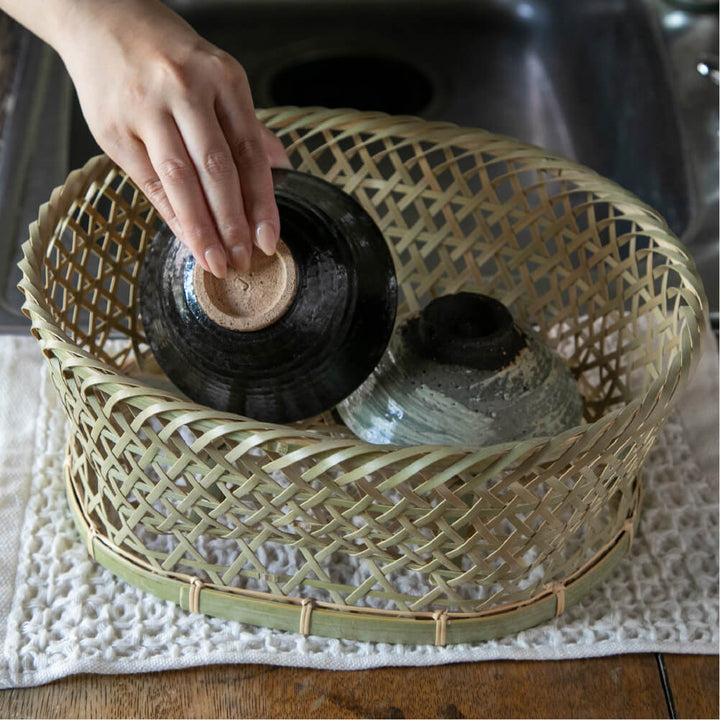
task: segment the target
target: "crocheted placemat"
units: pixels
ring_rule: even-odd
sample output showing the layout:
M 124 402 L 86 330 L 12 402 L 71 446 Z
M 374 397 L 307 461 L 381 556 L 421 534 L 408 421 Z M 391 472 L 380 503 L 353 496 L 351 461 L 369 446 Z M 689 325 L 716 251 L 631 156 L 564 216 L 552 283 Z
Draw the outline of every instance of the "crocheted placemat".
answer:
M 35 339 L 0 337 L 0 659 L 0 687 L 38 685 L 76 672 L 129 673 L 220 663 L 264 663 L 334 669 L 359 669 L 392 665 L 425 665 L 496 659 L 562 659 L 636 652 L 718 653 L 718 481 L 717 346 L 712 338 L 692 385 L 681 398 L 648 457 L 645 468 L 643 515 L 630 553 L 604 584 L 553 622 L 491 642 L 443 647 L 421 647 L 345 641 L 274 631 L 189 613 L 129 586 L 90 560 L 70 517 L 64 493 L 63 467 L 66 425 Z

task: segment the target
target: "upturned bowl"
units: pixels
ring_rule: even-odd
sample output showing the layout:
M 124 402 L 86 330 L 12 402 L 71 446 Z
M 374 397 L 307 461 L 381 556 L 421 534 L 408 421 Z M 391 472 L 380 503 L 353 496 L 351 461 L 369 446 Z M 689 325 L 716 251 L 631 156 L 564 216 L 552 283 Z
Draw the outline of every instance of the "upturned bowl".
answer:
M 382 360 L 364 383 L 337 407 L 346 425 L 359 437 L 368 442 L 399 445 L 452 444 L 477 447 L 559 434 L 580 423 L 583 415 L 583 400 L 568 364 L 531 330 L 521 330 L 504 304 L 495 299 L 478 293 L 462 292 L 435 298 L 417 315 L 407 318 L 394 335 Z
M 271 422 L 291 422 L 315 416 L 330 409 L 351 392 L 368 376 L 382 355 L 392 332 L 397 306 L 397 285 L 391 256 L 385 239 L 370 216 L 351 196 L 321 178 L 289 170 L 273 170 L 273 181 L 283 234 L 276 253 L 269 257 L 256 248 L 248 273 L 230 269 L 222 280 L 203 270 L 186 247 L 163 224 L 150 246 L 139 277 L 140 307 L 145 334 L 160 368 L 187 397 L 216 409 Z

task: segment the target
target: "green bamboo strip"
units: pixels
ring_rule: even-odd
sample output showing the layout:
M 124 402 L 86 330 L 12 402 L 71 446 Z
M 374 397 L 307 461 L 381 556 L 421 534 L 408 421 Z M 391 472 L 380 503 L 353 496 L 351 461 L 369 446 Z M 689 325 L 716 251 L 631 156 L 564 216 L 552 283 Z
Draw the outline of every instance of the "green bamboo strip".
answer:
M 324 607 L 319 603 L 315 602 L 308 634 L 360 641 L 385 642 L 419 645 L 437 644 L 437 613 L 419 613 L 409 616 L 400 613 L 350 607 L 343 609 Z M 73 520 L 84 544 L 91 542 L 93 558 L 120 579 L 163 600 L 173 602 L 190 611 L 193 577 L 178 578 L 152 571 L 116 552 L 106 540 L 90 530 L 73 486 L 69 470 L 66 474 L 66 491 Z M 237 590 L 202 587 L 195 611 L 229 620 L 277 630 L 301 632 L 304 605 L 302 601 L 284 597 L 269 598 Z M 515 633 L 550 620 L 558 614 L 559 599 L 556 591 L 552 590 L 519 606 L 469 616 L 465 613 L 446 613 L 446 644 L 476 643 Z M 564 596 L 561 607 L 565 610 L 579 602 L 606 579 L 625 556 L 630 548 L 636 521 L 631 520 L 609 547 L 600 556 L 587 563 L 587 567 L 575 577 L 560 585 Z

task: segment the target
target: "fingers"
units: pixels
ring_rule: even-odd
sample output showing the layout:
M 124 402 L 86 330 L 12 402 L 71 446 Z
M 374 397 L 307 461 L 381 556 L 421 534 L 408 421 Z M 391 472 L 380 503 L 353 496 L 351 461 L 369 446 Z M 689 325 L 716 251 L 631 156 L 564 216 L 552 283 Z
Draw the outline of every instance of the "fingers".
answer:
M 276 168 L 292 169 L 292 165 L 282 143 L 278 137 L 264 125 L 260 125 L 261 134 L 261 138 L 266 155 L 271 167 Z
M 184 242 L 201 265 L 218 277 L 224 277 L 227 269 L 227 255 L 198 172 L 174 119 L 168 115 L 162 115 L 156 118 L 145 127 L 144 142 L 150 162 L 160 182 L 175 219 L 176 228 L 180 230 L 178 237 Z
M 262 132 L 263 128 L 255 116 L 248 89 L 237 88 L 235 92 L 220 96 L 216 103 L 218 119 L 226 137 L 237 168 L 242 189 L 243 205 L 253 243 L 268 256 L 274 253 L 278 242 L 280 230 L 280 222 L 274 195 L 272 177 L 268 149 L 282 162 L 277 146 L 272 146 Z
M 199 115 L 186 109 L 174 118 L 167 115 L 144 128 L 144 142 L 135 139 L 123 152 L 123 165 L 181 241 L 186 245 L 204 269 L 224 278 L 228 264 L 243 272 L 249 269 L 253 243 L 269 256 L 275 252 L 279 236 L 280 224 L 272 183 L 271 166 L 291 167 L 281 142 L 252 115 L 243 122 L 227 123 L 224 129 L 214 114 Z M 228 142 L 228 136 L 234 137 L 234 153 Z
M 177 238 L 183 239 L 183 233 L 182 226 L 165 191 L 163 184 L 151 162 L 145 146 L 139 139 L 132 137 L 127 139 L 121 151 L 118 155 L 114 152 L 112 158 L 123 167 L 159 213 Z M 197 261 L 205 270 L 221 277 L 224 273 L 222 260 L 211 253 L 209 259 L 207 250 L 211 248 L 197 243 L 194 247 L 189 247 Z
M 177 237 L 186 245 L 202 268 L 221 278 L 225 276 L 228 265 L 242 271 L 249 270 L 253 244 L 269 255 L 275 253 L 280 231 L 280 222 L 274 195 L 271 166 L 291 167 L 282 143 L 257 121 L 247 80 L 241 66 L 224 56 L 212 55 L 225 75 L 212 82 L 213 73 L 208 74 L 205 86 L 192 73 L 181 82 L 162 87 L 164 94 L 144 93 L 144 113 L 137 112 L 129 133 L 116 132 L 108 136 L 106 146 L 114 160 L 126 170 L 161 214 Z
M 281 142 L 252 116 L 252 121 L 257 127 L 257 140 L 236 140 L 236 153 L 232 153 L 220 124 L 209 121 L 207 115 L 199 118 L 190 113 L 180 113 L 181 129 L 174 118 L 166 116 L 144 129 L 144 142 L 137 138 L 129 138 L 117 159 L 123 166 L 170 227 L 174 234 L 185 243 L 201 266 L 218 277 L 224 277 L 228 263 L 240 271 L 248 271 L 253 243 L 268 255 L 274 253 L 279 235 L 279 218 L 274 198 L 270 166 L 292 168 Z M 230 132 L 239 133 L 245 129 L 234 125 Z
M 249 270 L 253 242 L 243 199 L 245 188 L 241 186 L 239 170 L 222 129 L 214 113 L 198 114 L 187 109 L 177 114 L 176 119 L 189 156 L 193 164 L 220 243 L 225 250 L 228 263 L 240 271 Z
M 108 147 L 108 154 L 117 164 L 122 166 L 169 226 L 175 235 L 180 236 L 180 226 L 160 180 L 151 163 L 144 144 L 135 137 L 127 137 L 121 147 Z

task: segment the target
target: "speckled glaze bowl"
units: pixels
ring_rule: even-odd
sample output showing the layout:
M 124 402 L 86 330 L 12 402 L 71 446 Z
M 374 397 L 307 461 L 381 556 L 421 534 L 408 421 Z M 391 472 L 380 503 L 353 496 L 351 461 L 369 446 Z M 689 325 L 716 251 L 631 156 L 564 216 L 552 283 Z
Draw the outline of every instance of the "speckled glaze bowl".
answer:
M 556 434 L 580 423 L 583 409 L 583 401 L 570 370 L 563 360 L 531 332 L 521 331 L 503 303 L 483 295 L 463 292 L 438 298 L 430 302 L 419 315 L 407 320 L 394 336 L 381 362 L 365 383 L 339 406 L 338 411 L 349 428 L 361 439 L 377 444 L 419 445 L 438 444 L 482 446 Z
M 392 258 L 383 236 L 366 211 L 349 195 L 325 180 L 295 171 L 274 170 L 273 177 L 281 224 L 281 242 L 275 255 L 269 258 L 256 249 L 249 274 L 230 270 L 222 281 L 197 266 L 189 250 L 174 237 L 167 226 L 162 227 L 150 246 L 140 275 L 140 302 L 143 327 L 156 360 L 171 381 L 191 399 L 208 406 L 264 421 L 282 423 L 308 418 L 327 411 L 361 384 L 379 360 L 392 333 L 397 304 L 397 288 Z

